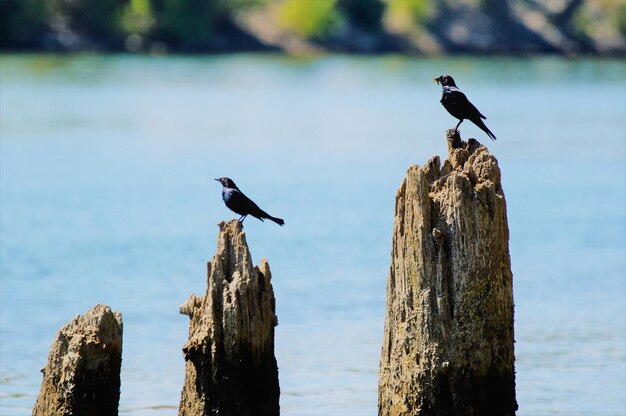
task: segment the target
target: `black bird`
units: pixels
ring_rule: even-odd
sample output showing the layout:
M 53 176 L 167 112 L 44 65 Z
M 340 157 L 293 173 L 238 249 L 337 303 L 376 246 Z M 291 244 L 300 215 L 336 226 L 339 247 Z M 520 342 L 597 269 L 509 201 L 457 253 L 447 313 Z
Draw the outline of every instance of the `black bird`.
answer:
M 463 92 L 457 87 L 453 78 L 448 75 L 442 75 L 432 80 L 442 85 L 442 97 L 440 101 L 445 108 L 451 115 L 460 120 L 454 130 L 456 132 L 461 123 L 466 119 L 468 119 L 485 132 L 492 140 L 496 140 L 496 136 L 488 129 L 481 119 L 486 119 L 472 103 L 467 98 Z
M 244 219 L 249 215 L 251 215 L 262 221 L 268 219 L 280 225 L 280 226 L 284 225 L 284 220 L 282 219 L 271 216 L 261 209 L 251 200 L 247 196 L 243 194 L 231 179 L 227 177 L 222 177 L 214 180 L 219 182 L 223 185 L 222 194 L 223 201 L 228 208 L 240 215 L 239 221 L 243 223 Z

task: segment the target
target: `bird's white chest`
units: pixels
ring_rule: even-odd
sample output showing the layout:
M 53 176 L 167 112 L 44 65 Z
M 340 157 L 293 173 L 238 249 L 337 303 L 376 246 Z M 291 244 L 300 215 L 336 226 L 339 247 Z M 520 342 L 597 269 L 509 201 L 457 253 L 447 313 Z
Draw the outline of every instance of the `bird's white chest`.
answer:
M 237 191 L 235 189 L 227 188 L 223 188 L 222 193 L 223 200 L 226 202 L 228 202 L 233 196 Z

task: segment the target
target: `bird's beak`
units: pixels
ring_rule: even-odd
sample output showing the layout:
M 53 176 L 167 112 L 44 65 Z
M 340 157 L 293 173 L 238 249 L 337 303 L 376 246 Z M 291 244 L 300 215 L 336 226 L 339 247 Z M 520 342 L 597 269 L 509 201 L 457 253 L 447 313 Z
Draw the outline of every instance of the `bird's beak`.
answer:
M 213 179 L 216 181 L 221 182 L 220 179 Z
M 433 81 L 437 83 L 438 84 L 439 84 L 441 80 L 440 77 L 435 77 L 437 78 L 433 78 Z

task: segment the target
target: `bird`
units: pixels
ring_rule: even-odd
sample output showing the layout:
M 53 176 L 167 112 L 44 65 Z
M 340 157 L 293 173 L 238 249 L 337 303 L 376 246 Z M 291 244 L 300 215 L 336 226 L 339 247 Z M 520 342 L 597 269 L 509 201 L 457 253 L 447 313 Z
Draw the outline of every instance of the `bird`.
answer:
M 270 215 L 258 207 L 259 206 L 255 203 L 244 194 L 241 191 L 231 179 L 227 177 L 216 178 L 215 180 L 221 183 L 223 187 L 222 192 L 222 198 L 226 206 L 233 211 L 242 216 L 237 220 L 242 223 L 249 214 L 262 221 L 268 219 L 283 227 L 284 223 L 284 220 Z
M 496 136 L 489 130 L 482 120 L 486 118 L 467 98 L 463 92 L 457 87 L 453 78 L 449 75 L 442 75 L 432 80 L 442 85 L 442 97 L 440 101 L 443 106 L 451 115 L 460 120 L 454 130 L 456 133 L 461 123 L 466 119 L 471 121 L 488 135 L 492 140 L 496 140 Z

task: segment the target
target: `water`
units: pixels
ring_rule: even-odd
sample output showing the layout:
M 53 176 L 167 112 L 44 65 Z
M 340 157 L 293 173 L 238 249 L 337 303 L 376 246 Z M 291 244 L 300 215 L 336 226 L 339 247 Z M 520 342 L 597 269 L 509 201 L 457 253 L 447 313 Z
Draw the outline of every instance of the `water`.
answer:
M 228 176 L 270 213 L 286 219 L 286 227 L 246 219 L 246 233 L 255 262 L 269 257 L 277 301 L 276 351 L 280 373 L 282 414 L 287 415 L 376 415 L 377 369 L 381 344 L 395 192 L 411 163 L 423 164 L 434 154 L 446 155 L 443 131 L 456 123 L 439 104 L 440 89 L 430 78 L 449 72 L 488 119 L 487 124 L 500 139 L 494 143 L 468 121 L 461 126 L 462 135 L 481 139 L 499 159 L 508 206 L 515 297 L 518 415 L 626 415 L 626 131 L 625 66 L 623 62 L 555 59 L 434 59 L 328 57 L 309 61 L 275 56 L 184 57 L 82 56 L 4 56 L 0 57 L 0 371 L 0 414 L 9 416 L 31 414 L 51 342 L 58 328 L 97 303 L 107 303 L 124 314 L 124 344 L 120 411 L 127 415 L 175 415 L 185 371 L 181 348 L 187 337 L 188 318 L 178 314 L 178 306 L 192 293 L 204 293 L 205 263 L 214 254 L 218 221 L 234 217 L 222 204 L 215 177 Z

